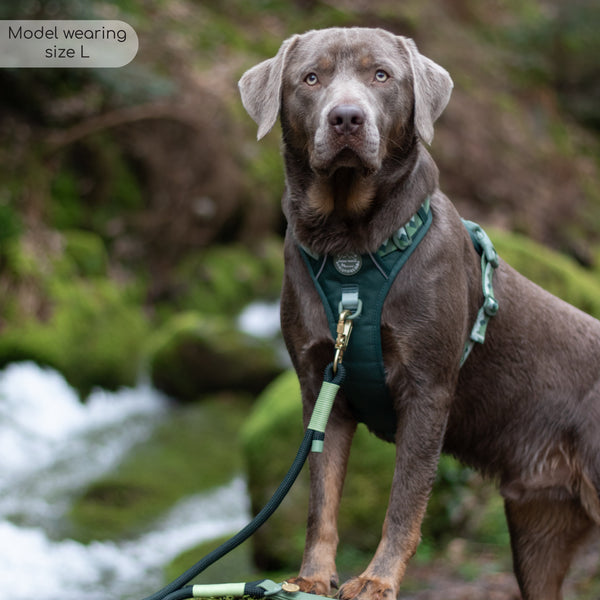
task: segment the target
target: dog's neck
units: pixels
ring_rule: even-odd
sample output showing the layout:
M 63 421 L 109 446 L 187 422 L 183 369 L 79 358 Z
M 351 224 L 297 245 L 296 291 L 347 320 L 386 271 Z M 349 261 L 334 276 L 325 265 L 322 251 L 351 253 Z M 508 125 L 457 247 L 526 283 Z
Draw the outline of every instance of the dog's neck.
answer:
M 427 196 L 432 195 L 438 185 L 438 170 L 428 152 L 417 142 L 410 153 L 400 160 L 391 156 L 384 160 L 381 169 L 369 175 L 352 168 L 340 168 L 331 176 L 320 175 L 313 172 L 306 163 L 289 151 L 285 151 L 286 177 L 286 188 L 283 200 L 284 212 L 296 241 L 305 247 L 319 254 L 340 254 L 348 252 L 373 252 L 417 211 Z

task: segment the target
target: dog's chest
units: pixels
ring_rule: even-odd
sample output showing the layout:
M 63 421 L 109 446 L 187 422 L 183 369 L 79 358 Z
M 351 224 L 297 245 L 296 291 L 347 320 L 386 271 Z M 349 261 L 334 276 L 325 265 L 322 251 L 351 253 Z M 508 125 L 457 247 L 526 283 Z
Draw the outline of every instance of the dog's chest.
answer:
M 336 338 L 336 332 L 339 316 L 344 310 L 350 310 L 353 327 L 350 342 L 343 358 L 347 374 L 344 391 L 356 419 L 364 423 L 378 435 L 391 441 L 394 439 L 397 420 L 386 383 L 381 340 L 381 316 L 384 302 L 395 278 L 427 232 L 433 218 L 427 200 L 413 218 L 373 254 L 352 254 L 316 256 L 304 247 L 300 250 L 323 304 L 332 336 Z

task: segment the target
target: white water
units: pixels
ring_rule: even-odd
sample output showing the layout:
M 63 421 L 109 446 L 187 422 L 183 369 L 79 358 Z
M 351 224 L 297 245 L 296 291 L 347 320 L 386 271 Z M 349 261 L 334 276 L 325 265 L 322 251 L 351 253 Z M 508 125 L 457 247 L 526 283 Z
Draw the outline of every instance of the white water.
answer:
M 140 539 L 124 542 L 96 542 L 86 545 L 61 537 L 61 524 L 73 498 L 86 484 L 113 468 L 133 445 L 148 436 L 156 422 L 168 414 L 168 400 L 146 384 L 112 393 L 96 390 L 83 405 L 59 373 L 28 363 L 12 365 L 0 372 L 0 600 L 23 600 L 38 597 L 47 600 L 112 600 L 141 599 L 161 586 L 161 567 L 183 551 L 201 542 L 236 531 L 248 521 L 248 512 L 245 485 L 241 478 L 211 493 L 185 499 Z
M 243 310 L 238 319 L 238 326 L 240 330 L 248 334 L 261 338 L 274 338 L 280 331 L 280 306 L 279 301 L 272 303 L 258 301 L 251 304 Z

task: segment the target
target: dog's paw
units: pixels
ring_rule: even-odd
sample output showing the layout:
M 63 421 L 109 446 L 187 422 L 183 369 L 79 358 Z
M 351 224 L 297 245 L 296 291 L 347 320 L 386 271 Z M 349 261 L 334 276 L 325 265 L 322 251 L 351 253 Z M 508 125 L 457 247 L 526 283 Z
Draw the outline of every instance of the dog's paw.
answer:
M 379 579 L 372 579 L 360 576 L 351 579 L 340 588 L 338 595 L 339 600 L 396 600 L 397 593 L 389 583 Z
M 313 578 L 307 578 L 299 576 L 294 578 L 288 579 L 288 583 L 297 585 L 303 593 L 304 592 L 324 596 L 330 595 L 332 588 L 338 588 L 337 575 L 332 575 L 329 581 Z

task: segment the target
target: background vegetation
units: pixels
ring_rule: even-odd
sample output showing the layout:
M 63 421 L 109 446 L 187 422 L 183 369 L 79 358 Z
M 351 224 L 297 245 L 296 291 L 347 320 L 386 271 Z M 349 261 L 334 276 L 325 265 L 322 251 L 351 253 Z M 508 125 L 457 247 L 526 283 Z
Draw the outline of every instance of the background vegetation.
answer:
M 283 184 L 277 133 L 256 144 L 254 126 L 241 107 L 235 83 L 246 68 L 275 53 L 282 39 L 295 32 L 332 25 L 379 26 L 414 38 L 422 52 L 447 68 L 455 80 L 454 96 L 437 126 L 432 152 L 441 170 L 441 186 L 465 216 L 489 227 L 502 255 L 526 275 L 600 318 L 600 270 L 598 263 L 600 224 L 600 5 L 592 0 L 406 0 L 402 2 L 347 0 L 108 0 L 92 3 L 81 0 L 32 0 L 0 4 L 0 18 L 120 18 L 134 26 L 141 41 L 136 60 L 122 69 L 0 69 L 0 365 L 27 358 L 59 369 L 84 398 L 93 386 L 115 387 L 134 384 L 141 371 L 148 370 L 156 386 L 187 402 L 235 390 L 246 404 L 285 367 L 275 349 L 240 332 L 235 323 L 241 309 L 254 300 L 276 300 L 282 273 L 281 241 L 285 225 L 278 206 Z M 475 536 L 483 546 L 494 543 L 507 547 L 500 508 L 490 490 L 450 459 L 443 463 L 418 564 L 432 564 L 437 543 L 444 537 L 445 556 L 466 577 L 464 536 Z M 108 511 L 103 527 L 119 523 L 115 507 L 147 502 L 153 491 L 122 496 L 124 481 L 131 483 L 140 468 L 125 465 L 123 473 L 85 495 L 95 505 L 78 506 L 74 516 L 81 540 L 94 538 L 88 527 L 98 517 L 99 498 Z M 351 542 L 344 551 L 350 565 L 371 542 L 348 529 Z M 256 440 L 245 447 L 252 487 L 252 466 L 268 460 Z M 295 534 L 289 560 L 276 567 L 294 569 L 301 534 Z M 363 507 L 355 505 L 354 525 L 366 529 Z M 287 447 L 276 454 L 291 457 L 296 442 L 288 436 Z M 594 596 L 589 572 L 578 587 Z M 471 572 L 480 581 L 491 561 Z M 505 554 L 497 569 L 508 570 Z

